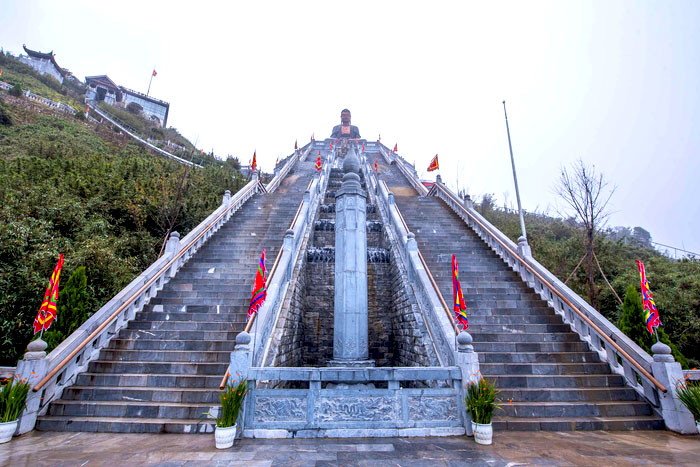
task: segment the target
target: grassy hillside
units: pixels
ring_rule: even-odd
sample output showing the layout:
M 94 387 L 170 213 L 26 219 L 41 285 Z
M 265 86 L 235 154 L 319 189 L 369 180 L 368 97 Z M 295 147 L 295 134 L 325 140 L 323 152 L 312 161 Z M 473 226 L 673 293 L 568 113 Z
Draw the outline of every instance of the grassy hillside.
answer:
M 639 289 L 639 277 L 635 260 L 642 260 L 645 264 L 648 278 L 665 331 L 686 357 L 690 358 L 690 367 L 696 367 L 700 358 L 700 262 L 696 260 L 674 261 L 649 248 L 614 240 L 611 231 L 597 239 L 595 250 L 605 274 L 618 295 L 623 299 L 627 286 L 632 285 Z M 529 214 L 525 216 L 528 238 L 535 258 L 564 282 L 585 253 L 584 230 L 573 222 L 536 214 Z M 481 203 L 480 212 L 514 241 L 520 236 L 519 215 L 495 208 L 491 203 Z M 622 308 L 600 273 L 596 271 L 595 278 L 601 306 L 599 311 L 614 324 L 618 325 Z M 582 265 L 567 285 L 582 297 L 587 299 L 586 265 Z
M 79 266 L 85 266 L 88 280 L 89 311 L 94 312 L 157 258 L 167 227 L 165 212 L 172 212 L 175 196 L 185 168 L 176 162 L 149 153 L 115 134 L 112 129 L 103 125 L 96 126 L 68 117 L 59 117 L 42 113 L 39 107 L 24 104 L 21 99 L 9 99 L 5 93 L 0 93 L 0 113 L 9 118 L 0 120 L 11 124 L 0 124 L 0 365 L 13 365 L 22 354 L 32 335 L 32 324 L 59 253 L 65 256 L 62 285 Z M 188 171 L 183 207 L 176 219 L 175 229 L 184 235 L 219 205 L 225 189 L 236 191 L 245 184 L 233 161 L 221 162 L 210 157 L 205 168 Z

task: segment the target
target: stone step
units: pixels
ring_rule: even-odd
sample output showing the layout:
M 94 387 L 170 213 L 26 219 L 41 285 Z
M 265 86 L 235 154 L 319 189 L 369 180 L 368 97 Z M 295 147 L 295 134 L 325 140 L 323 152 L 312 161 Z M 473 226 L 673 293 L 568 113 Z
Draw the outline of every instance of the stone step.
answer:
M 175 320 L 161 321 L 132 321 L 128 324 L 127 329 L 134 330 L 152 330 L 169 331 L 173 330 L 184 331 L 231 331 L 240 332 L 244 330 L 245 326 L 245 322 L 234 323 L 232 322 L 218 322 L 202 321 L 192 322 Z
M 187 420 L 183 419 L 159 419 L 134 417 L 130 418 L 114 417 L 71 417 L 65 416 L 61 417 L 43 416 L 37 418 L 37 429 L 41 431 L 101 432 L 122 433 L 170 433 L 195 434 L 214 433 L 215 421 L 208 422 L 198 419 Z
M 480 371 L 485 375 L 507 375 L 511 376 L 518 375 L 601 375 L 611 372 L 607 363 L 480 363 Z
M 151 299 L 150 303 L 154 305 L 162 304 L 163 305 L 204 305 L 237 306 L 248 306 L 251 298 L 231 298 L 211 299 L 216 301 L 216 303 L 207 303 L 207 299 L 197 298 L 162 298 L 157 296 Z
M 562 320 L 560 316 L 554 314 L 530 315 L 483 315 L 472 313 L 467 310 L 470 326 L 483 325 L 512 325 L 535 324 L 562 324 Z
M 479 360 L 482 363 L 548 363 L 600 363 L 599 355 L 595 352 L 478 352 Z
M 525 307 L 497 307 L 499 308 L 480 306 L 472 306 L 467 308 L 467 312 L 468 316 L 472 314 L 476 315 L 493 316 L 533 315 L 544 316 L 555 316 L 554 310 L 544 304 L 537 304 Z
M 143 338 L 147 339 L 184 340 L 212 340 L 219 341 L 223 340 L 230 341 L 234 341 L 235 337 L 238 333 L 234 331 L 193 331 L 171 330 L 168 331 L 150 330 L 124 329 L 119 332 L 119 337 L 123 339 L 136 339 Z
M 469 330 L 475 343 L 486 342 L 576 342 L 580 341 L 579 335 L 572 332 L 544 333 L 527 333 L 523 332 L 517 333 L 481 333 L 472 332 L 471 327 Z
M 89 417 L 128 417 L 168 419 L 189 419 L 208 418 L 208 413 L 218 413 L 220 406 L 218 402 L 214 404 L 198 403 L 185 403 L 134 401 L 98 401 L 76 400 L 77 401 L 58 399 L 51 404 L 48 415 L 52 416 Z
M 94 360 L 88 364 L 88 371 L 98 373 L 119 373 L 161 374 L 184 375 L 218 375 L 221 379 L 228 368 L 228 362 L 200 362 L 196 363 L 186 362 L 164 362 L 142 361 L 124 361 Z
M 235 341 L 193 340 L 177 340 L 155 339 L 127 339 L 113 338 L 109 344 L 108 349 L 121 350 L 176 350 L 199 351 L 233 351 L 235 345 Z
M 482 374 L 490 380 L 494 381 L 497 388 L 539 388 L 543 390 L 549 390 L 553 388 L 599 387 L 602 386 L 621 387 L 625 384 L 622 376 L 610 374 L 560 375 L 521 375 L 517 376 L 505 375 L 491 375 L 482 371 Z
M 79 374 L 76 380 L 76 385 L 89 386 L 113 386 L 163 388 L 207 388 L 218 389 L 224 374 L 223 371 L 217 375 L 166 374 L 160 373 L 153 373 L 149 374 L 143 373 L 99 373 L 87 372 Z
M 639 400 L 637 394 L 632 388 L 626 387 L 582 387 L 580 388 L 548 388 L 545 392 L 540 388 L 505 388 L 501 389 L 498 397 L 504 403 L 511 400 L 515 402 L 565 402 L 608 401 L 634 401 Z
M 492 334 L 496 333 L 509 334 L 536 333 L 564 333 L 571 332 L 571 327 L 567 324 L 480 324 L 470 322 L 469 332 L 475 335 L 478 334 Z
M 230 307 L 227 307 L 227 311 L 220 311 L 217 314 L 215 306 L 214 311 L 207 313 L 200 313 L 176 311 L 166 312 L 143 311 L 137 314 L 133 322 L 167 321 L 190 322 L 209 322 L 234 323 L 246 323 L 246 316 L 238 313 L 232 312 Z
M 230 361 L 230 351 L 208 351 L 180 350 L 130 350 L 102 349 L 100 355 L 100 360 L 123 361 L 175 362 L 206 363 L 226 363 Z
M 511 342 L 473 342 L 474 351 L 481 352 L 585 352 L 590 350 L 587 344 L 579 340 L 580 341 L 558 342 Z
M 85 386 L 73 385 L 64 390 L 62 399 L 78 401 L 82 400 L 95 401 L 139 401 L 185 403 L 219 404 L 221 392 L 217 388 L 180 388 L 105 386 Z
M 144 307 L 144 312 L 163 313 L 170 313 L 174 314 L 181 313 L 188 313 L 206 316 L 207 315 L 237 316 L 241 308 L 238 306 L 212 305 L 175 305 L 149 304 Z M 245 311 L 247 314 L 247 307 Z
M 655 416 L 615 417 L 572 417 L 530 418 L 493 416 L 493 430 L 498 431 L 502 430 L 517 431 L 587 431 L 598 430 L 617 431 L 666 429 L 662 418 Z
M 497 416 L 514 417 L 541 418 L 562 417 L 623 417 L 646 416 L 654 415 L 652 409 L 646 402 L 638 401 L 611 401 L 589 402 L 516 402 L 502 401 L 500 404 L 501 408 Z

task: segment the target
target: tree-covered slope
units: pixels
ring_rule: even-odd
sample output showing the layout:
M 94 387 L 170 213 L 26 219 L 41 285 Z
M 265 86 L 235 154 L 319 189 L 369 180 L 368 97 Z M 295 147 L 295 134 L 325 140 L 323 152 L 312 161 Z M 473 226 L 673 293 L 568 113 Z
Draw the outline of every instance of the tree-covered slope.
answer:
M 234 161 L 216 162 L 212 159 L 203 169 L 187 169 L 174 161 L 149 153 L 142 148 L 112 135 L 114 130 L 66 117 L 41 114 L 18 99 L 8 98 L 3 92 L 0 96 L 13 103 L 0 102 L 0 109 L 9 124 L 0 124 L 0 365 L 12 365 L 22 354 L 32 335 L 32 323 L 60 252 L 65 256 L 62 284 L 80 266 L 86 267 L 89 313 L 94 312 L 157 258 L 171 218 L 177 213 L 174 229 L 184 235 L 217 207 L 225 190 L 237 191 L 244 183 Z M 179 204 L 177 195 L 180 185 L 184 187 Z
M 635 286 L 639 290 L 639 277 L 635 260 L 640 260 L 645 263 L 648 278 L 660 315 L 664 330 L 685 356 L 690 359 L 690 366 L 697 366 L 700 359 L 700 261 L 690 259 L 675 261 L 660 254 L 654 249 L 614 239 L 612 232 L 605 232 L 596 239 L 595 251 L 606 277 L 622 300 L 629 285 Z M 561 280 L 565 281 L 585 254 L 584 230 L 573 222 L 538 214 L 526 214 L 525 219 L 528 238 L 535 258 Z M 514 241 L 520 236 L 520 225 L 517 213 L 503 211 L 494 207 L 488 200 L 477 208 L 486 218 Z M 617 326 L 621 316 L 622 307 L 606 283 L 600 272 L 596 271 L 595 278 L 601 313 Z M 587 298 L 587 289 L 585 265 L 582 265 L 566 284 L 583 298 Z

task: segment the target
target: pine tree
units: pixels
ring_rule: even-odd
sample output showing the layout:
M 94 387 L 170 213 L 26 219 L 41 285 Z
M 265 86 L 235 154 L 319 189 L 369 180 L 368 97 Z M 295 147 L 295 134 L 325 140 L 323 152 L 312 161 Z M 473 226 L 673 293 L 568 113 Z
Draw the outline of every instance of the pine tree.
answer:
M 648 332 L 645 322 L 645 317 L 640 294 L 637 291 L 635 286 L 629 285 L 625 294 L 622 310 L 622 315 L 618 326 L 620 330 L 643 349 L 647 352 L 650 352 L 651 347 L 655 341 L 652 335 Z
M 651 347 L 656 341 L 655 337 L 647 330 L 645 317 L 641 297 L 635 286 L 630 285 L 627 289 L 624 300 L 622 315 L 618 326 L 621 331 L 647 352 L 651 354 Z M 688 360 L 680 351 L 676 345 L 671 342 L 666 332 L 662 328 L 658 328 L 659 340 L 670 347 L 675 360 L 680 363 L 683 368 L 688 368 L 689 364 Z
M 89 294 L 87 288 L 87 280 L 86 269 L 84 266 L 80 266 L 72 273 L 65 286 L 60 290 L 57 311 L 57 318 L 50 330 L 44 334 L 49 350 L 53 349 L 78 328 L 93 313 L 88 313 Z

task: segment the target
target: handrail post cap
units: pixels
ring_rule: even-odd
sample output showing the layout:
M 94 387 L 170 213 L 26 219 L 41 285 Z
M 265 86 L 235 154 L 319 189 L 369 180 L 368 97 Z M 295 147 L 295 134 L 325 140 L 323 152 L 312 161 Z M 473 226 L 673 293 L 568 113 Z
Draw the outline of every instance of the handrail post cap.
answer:
M 174 231 L 170 233 L 169 238 L 173 238 L 178 239 L 180 238 L 180 236 L 179 232 L 175 231 Z
M 245 331 L 242 331 L 236 336 L 235 341 L 237 345 L 247 345 L 251 342 L 251 338 L 250 334 Z
M 457 336 L 457 341 L 459 348 L 460 351 L 465 351 L 461 349 L 468 346 L 471 347 L 473 340 L 472 336 L 465 330 L 462 330 Z
M 410 239 L 415 239 L 415 235 L 414 233 L 409 231 L 407 234 L 407 238 Z
M 294 235 L 294 230 L 292 229 L 287 229 L 285 233 L 285 237 L 293 237 Z
M 31 342 L 27 345 L 27 351 L 24 355 L 24 360 L 38 360 L 43 359 L 47 355 L 45 351 L 47 347 L 47 343 L 41 339 L 38 339 Z
M 653 354 L 653 358 L 655 362 L 673 362 L 675 361 L 669 346 L 661 342 L 657 342 L 650 348 Z

